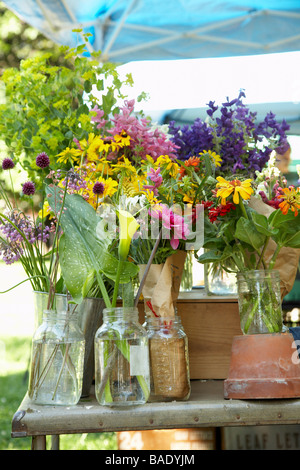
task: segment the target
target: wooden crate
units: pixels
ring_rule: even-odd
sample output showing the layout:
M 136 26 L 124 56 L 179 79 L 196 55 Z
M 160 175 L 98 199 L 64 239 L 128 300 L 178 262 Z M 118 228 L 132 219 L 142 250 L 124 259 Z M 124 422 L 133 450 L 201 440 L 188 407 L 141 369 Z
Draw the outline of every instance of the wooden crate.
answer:
M 158 430 L 136 431 L 125 431 L 117 433 L 118 450 L 169 450 L 173 451 L 208 450 L 216 450 L 216 428 L 203 428 L 191 429 L 187 429 L 178 429 L 166 430 L 162 429 Z
M 231 354 L 231 348 L 233 336 L 242 334 L 240 323 L 237 297 L 219 296 L 207 296 L 200 293 L 187 292 L 189 293 L 181 293 L 177 302 L 177 309 L 182 321 L 184 329 L 188 337 L 189 349 L 190 379 L 223 379 L 227 378 L 229 370 Z M 144 316 L 143 302 L 139 304 L 140 317 L 140 321 L 143 322 Z

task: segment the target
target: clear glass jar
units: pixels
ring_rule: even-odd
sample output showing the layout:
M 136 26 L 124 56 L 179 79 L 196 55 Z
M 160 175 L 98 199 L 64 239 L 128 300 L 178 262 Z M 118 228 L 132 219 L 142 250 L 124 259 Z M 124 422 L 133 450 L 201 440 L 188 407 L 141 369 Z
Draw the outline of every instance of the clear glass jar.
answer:
M 74 312 L 49 310 L 45 310 L 43 316 L 43 321 L 34 334 L 32 342 L 31 364 L 28 391 L 28 394 L 31 400 L 38 404 L 45 405 L 73 405 L 77 404 L 80 398 L 82 390 L 83 371 L 85 347 L 85 341 L 84 336 L 78 325 L 78 315 Z
M 226 271 L 219 266 L 213 263 L 204 263 L 204 279 L 206 294 L 209 295 L 237 295 L 237 287 L 236 274 Z
M 244 334 L 249 334 L 272 333 L 282 332 L 283 322 L 280 283 L 280 276 L 278 270 L 254 270 L 237 274 L 238 288 L 238 299 L 241 327 Z
M 95 338 L 95 391 L 97 400 L 100 405 L 113 406 L 124 406 L 145 404 L 148 400 L 150 389 L 150 373 L 148 340 L 147 333 L 143 327 L 138 323 L 138 308 L 120 308 L 103 309 L 103 323 L 96 333 Z
M 162 401 L 187 400 L 190 397 L 189 355 L 188 357 L 188 339 L 182 326 L 180 317 L 176 315 L 175 317 L 155 317 L 147 318 L 145 325 L 148 334 L 149 342 L 150 364 L 151 381 L 149 402 Z

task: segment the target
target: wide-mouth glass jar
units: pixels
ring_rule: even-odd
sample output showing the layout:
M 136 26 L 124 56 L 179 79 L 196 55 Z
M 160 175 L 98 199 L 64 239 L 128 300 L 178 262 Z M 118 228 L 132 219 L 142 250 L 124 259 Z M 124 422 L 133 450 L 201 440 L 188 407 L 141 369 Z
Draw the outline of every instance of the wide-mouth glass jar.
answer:
M 97 331 L 95 337 L 95 393 L 99 404 L 107 406 L 125 406 L 146 404 L 150 391 L 150 374 L 148 340 L 147 331 L 139 324 L 138 317 L 138 308 L 119 308 L 103 309 L 103 324 Z
M 188 353 L 188 339 L 182 326 L 180 317 L 176 315 L 171 317 L 155 317 L 147 318 L 145 325 L 148 334 L 149 340 L 150 370 L 151 374 L 151 384 L 149 401 L 162 401 L 185 400 L 189 399 L 190 393 L 189 358 Z
M 240 313 L 241 328 L 244 334 L 277 333 L 282 331 L 283 325 L 282 307 L 280 285 L 280 276 L 278 270 L 255 270 L 251 271 L 247 271 L 237 274 L 239 314 Z
M 33 337 L 32 346 L 30 376 L 29 380 L 28 393 L 31 400 L 38 404 L 47 405 L 76 405 L 81 397 L 82 387 L 85 345 L 85 338 L 78 324 L 79 322 L 78 316 L 75 312 L 71 313 L 67 311 L 44 310 L 42 323 L 38 328 Z

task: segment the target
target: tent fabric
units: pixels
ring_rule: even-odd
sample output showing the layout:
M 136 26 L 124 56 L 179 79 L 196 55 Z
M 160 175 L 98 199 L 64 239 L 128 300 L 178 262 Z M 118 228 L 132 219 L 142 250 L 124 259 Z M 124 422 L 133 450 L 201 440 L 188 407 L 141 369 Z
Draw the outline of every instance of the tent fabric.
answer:
M 4 0 L 5 5 L 26 22 L 40 30 L 43 34 L 55 42 L 73 47 L 78 43 L 78 34 L 71 31 L 75 29 L 81 29 L 92 34 L 89 44 L 90 51 L 101 51 L 103 61 L 122 63 L 139 60 L 148 60 L 223 57 L 294 51 L 300 50 L 300 0 L 139 0 Z

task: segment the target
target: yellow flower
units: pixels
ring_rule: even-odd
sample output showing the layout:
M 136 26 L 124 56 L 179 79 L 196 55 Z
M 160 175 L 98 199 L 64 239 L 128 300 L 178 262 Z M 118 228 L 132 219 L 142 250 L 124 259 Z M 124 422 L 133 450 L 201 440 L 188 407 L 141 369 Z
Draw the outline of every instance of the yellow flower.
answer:
M 101 158 L 97 163 L 96 171 L 97 173 L 101 173 L 103 175 L 112 175 L 113 173 L 113 172 L 111 168 L 111 163 L 104 158 Z
M 118 186 L 118 182 L 109 177 L 109 178 L 98 177 L 95 182 L 95 179 L 89 179 L 87 182 L 87 189 L 82 194 L 90 205 L 92 205 L 96 209 L 102 198 L 111 197 L 116 193 Z M 96 195 L 93 190 L 95 183 L 96 182 L 102 183 L 104 187 L 103 191 L 99 202 L 99 196 Z
M 117 174 L 121 172 L 127 176 L 131 176 L 136 174 L 137 172 L 136 168 L 135 168 L 129 160 L 129 159 L 124 156 L 119 159 L 118 158 L 118 163 L 114 164 L 111 165 L 113 169 L 113 172 Z
M 218 180 L 216 187 L 219 188 L 217 192 L 217 197 L 221 197 L 221 204 L 224 205 L 226 204 L 226 198 L 233 193 L 233 200 L 234 204 L 239 204 L 239 196 L 245 200 L 250 199 L 253 190 L 251 186 L 252 179 L 248 179 L 244 181 L 237 180 L 227 181 L 222 177 L 218 176 L 216 179 Z
M 122 182 L 122 192 L 128 197 L 133 197 L 139 194 L 140 192 L 140 182 L 138 178 L 124 178 Z
M 99 155 L 97 152 L 101 144 L 101 138 L 93 133 L 89 133 L 88 140 L 84 139 L 83 138 L 80 142 L 79 140 L 80 147 L 82 150 L 82 155 L 85 156 L 87 155 L 89 161 L 93 161 L 98 159 Z
M 72 164 L 75 162 L 78 163 L 80 160 L 79 155 L 80 157 L 81 151 L 78 149 L 76 149 L 67 147 L 66 149 L 57 155 L 56 156 L 61 158 L 58 158 L 57 162 L 61 162 L 65 164 L 69 162 Z
M 198 154 L 200 155 L 209 154 L 210 158 L 212 162 L 215 166 L 216 167 L 220 167 L 221 165 L 222 160 L 220 156 L 214 152 L 210 150 L 206 151 L 204 151 Z
M 179 170 L 179 166 L 175 161 L 171 160 L 169 156 L 167 155 L 160 155 L 156 161 L 156 164 L 159 166 L 163 166 L 164 168 L 165 169 L 169 171 L 170 176 L 175 177 L 177 176 Z
M 283 188 L 282 190 L 284 194 L 279 197 L 284 200 L 278 205 L 280 209 L 283 214 L 287 214 L 290 208 L 296 217 L 298 215 L 298 211 L 300 208 L 300 187 L 296 188 L 292 186 L 288 187 L 290 188 Z
M 53 215 L 51 215 L 52 210 L 50 206 L 49 205 L 48 201 L 45 201 L 41 210 L 39 211 L 38 216 L 42 220 L 48 216 L 49 216 L 49 219 L 52 219 L 53 217 Z
M 119 218 L 119 224 L 120 232 L 119 237 L 120 239 L 118 253 L 119 251 L 119 256 L 121 260 L 126 260 L 128 255 L 131 242 L 132 238 L 136 232 L 139 226 L 134 217 L 128 212 L 120 209 L 117 213 Z
M 149 203 L 150 204 L 152 205 L 159 204 L 161 201 L 157 199 L 153 192 L 148 189 L 144 190 L 140 192 L 145 195 Z
M 127 133 L 123 131 L 120 135 L 118 134 L 114 135 L 114 139 L 117 144 L 121 147 L 128 146 L 130 146 L 130 139 L 131 139 L 129 135 L 127 135 Z

